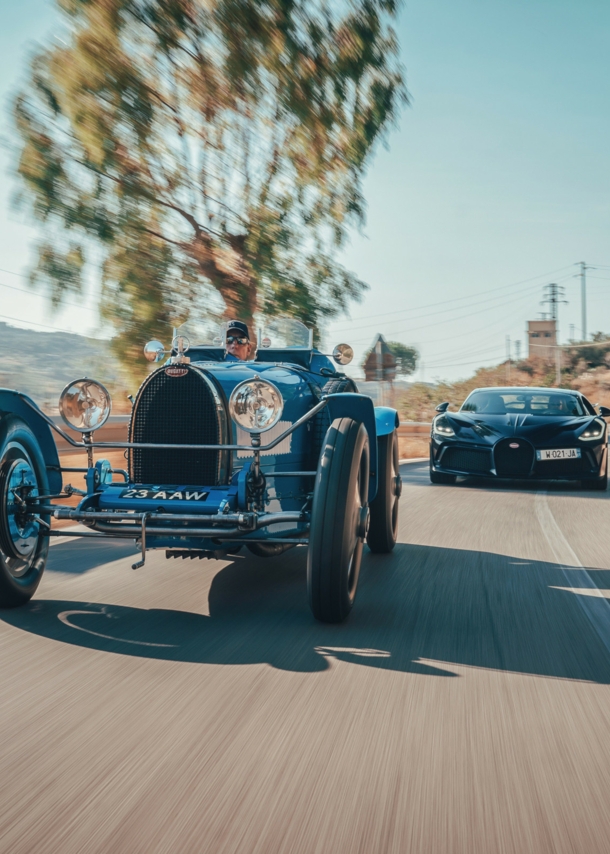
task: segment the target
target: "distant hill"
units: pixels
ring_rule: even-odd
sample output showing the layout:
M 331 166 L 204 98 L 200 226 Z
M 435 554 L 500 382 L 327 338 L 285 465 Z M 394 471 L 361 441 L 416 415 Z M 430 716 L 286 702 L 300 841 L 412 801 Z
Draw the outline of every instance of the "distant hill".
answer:
M 18 328 L 0 321 L 0 387 L 19 389 L 29 395 L 46 411 L 56 411 L 58 396 L 64 386 L 71 380 L 84 376 L 95 378 L 107 385 L 115 397 L 113 411 L 122 411 L 125 393 L 125 382 L 120 366 L 109 350 L 109 342 L 62 332 L 42 332 Z

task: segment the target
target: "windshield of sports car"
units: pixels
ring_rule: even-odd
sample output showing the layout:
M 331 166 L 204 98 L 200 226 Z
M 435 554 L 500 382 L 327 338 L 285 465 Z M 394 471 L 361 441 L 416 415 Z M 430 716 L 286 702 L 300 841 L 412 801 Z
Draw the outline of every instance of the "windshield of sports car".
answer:
M 525 414 L 541 416 L 556 416 L 560 417 L 573 416 L 584 416 L 588 414 L 578 396 L 565 393 L 555 392 L 507 391 L 484 390 L 473 392 L 466 400 L 462 406 L 461 411 L 487 415 Z

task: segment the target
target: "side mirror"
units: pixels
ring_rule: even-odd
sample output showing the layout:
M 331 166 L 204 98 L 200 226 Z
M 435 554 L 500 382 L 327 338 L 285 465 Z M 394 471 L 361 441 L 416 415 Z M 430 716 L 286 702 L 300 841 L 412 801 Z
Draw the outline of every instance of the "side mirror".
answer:
M 332 354 L 333 359 L 340 365 L 347 365 L 352 361 L 354 353 L 352 347 L 349 345 L 341 343 L 335 347 Z
M 605 418 L 610 417 L 610 408 L 605 406 L 600 406 L 599 409 L 599 415 Z
M 444 412 L 449 408 L 450 404 L 449 402 L 441 402 L 435 409 L 436 412 L 442 413 Z
M 160 341 L 154 340 L 146 344 L 143 351 L 146 359 L 151 362 L 157 362 L 161 360 L 166 353 L 163 345 Z

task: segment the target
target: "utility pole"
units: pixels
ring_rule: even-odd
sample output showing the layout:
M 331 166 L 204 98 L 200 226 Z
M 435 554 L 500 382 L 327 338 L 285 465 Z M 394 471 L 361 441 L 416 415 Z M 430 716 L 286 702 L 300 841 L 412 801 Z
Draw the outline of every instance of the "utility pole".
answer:
M 561 346 L 557 343 L 556 350 L 556 386 L 560 386 L 561 382 Z
M 510 385 L 511 351 L 511 343 L 510 336 L 506 336 L 506 350 L 507 356 L 506 369 L 506 373 L 507 385 Z
M 521 341 L 516 339 L 515 344 L 515 359 L 518 363 L 520 361 L 521 355 L 520 357 L 521 351 Z
M 383 354 L 381 340 L 379 337 L 375 345 L 377 361 L 377 378 L 378 384 L 380 405 L 383 406 L 384 404 L 383 371 Z
M 574 324 L 570 324 L 569 330 L 570 329 L 569 338 L 570 342 L 575 340 L 575 326 Z
M 579 263 L 580 269 L 581 291 L 581 317 L 582 337 L 583 341 L 587 341 L 587 317 L 586 294 L 586 271 L 589 269 L 595 269 L 594 267 L 586 265 L 585 261 Z

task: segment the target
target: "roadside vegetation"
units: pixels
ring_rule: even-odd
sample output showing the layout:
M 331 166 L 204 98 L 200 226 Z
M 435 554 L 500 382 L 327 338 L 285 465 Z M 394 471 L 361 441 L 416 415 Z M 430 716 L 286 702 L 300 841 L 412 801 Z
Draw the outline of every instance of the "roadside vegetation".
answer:
M 430 421 L 434 414 L 435 405 L 443 401 L 449 401 L 452 409 L 457 409 L 473 389 L 485 386 L 528 386 L 555 387 L 557 376 L 555 363 L 541 359 L 533 358 L 511 363 L 510 368 L 506 362 L 491 368 L 480 368 L 469 378 L 451 383 L 442 381 L 433 386 L 417 382 L 406 391 L 397 395 L 397 405 L 402 421 Z M 580 390 L 593 403 L 610 405 L 610 336 L 600 332 L 595 334 L 591 346 L 575 345 L 562 351 L 561 387 Z

